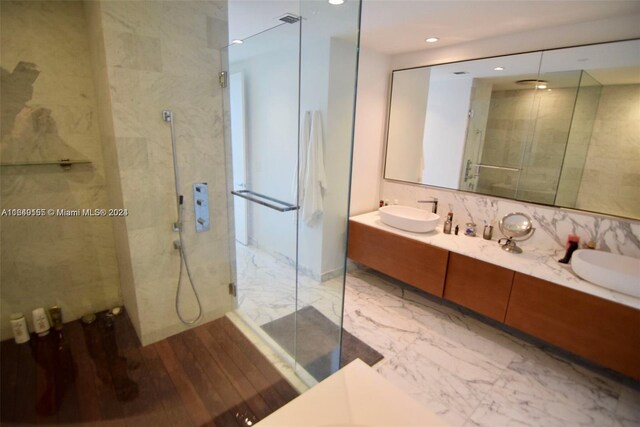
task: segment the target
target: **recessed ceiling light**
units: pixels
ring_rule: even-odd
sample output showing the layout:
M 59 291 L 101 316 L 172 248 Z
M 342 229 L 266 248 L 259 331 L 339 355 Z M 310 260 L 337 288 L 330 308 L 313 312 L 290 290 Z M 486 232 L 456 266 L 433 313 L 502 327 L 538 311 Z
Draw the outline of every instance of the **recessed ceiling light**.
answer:
M 231 41 L 231 44 L 242 44 L 243 42 L 244 41 L 239 39 L 235 39 Z
M 494 70 L 497 71 L 503 71 L 505 68 L 501 66 L 497 66 L 499 67 L 495 67 Z
M 333 5 L 339 5 L 343 4 L 345 0 L 328 0 L 329 3 Z
M 539 89 L 547 89 L 547 84 L 543 83 L 536 85 L 536 88 Z
M 434 37 L 430 37 L 425 39 L 425 41 L 428 43 L 434 43 L 440 40 L 438 39 L 440 38 Z

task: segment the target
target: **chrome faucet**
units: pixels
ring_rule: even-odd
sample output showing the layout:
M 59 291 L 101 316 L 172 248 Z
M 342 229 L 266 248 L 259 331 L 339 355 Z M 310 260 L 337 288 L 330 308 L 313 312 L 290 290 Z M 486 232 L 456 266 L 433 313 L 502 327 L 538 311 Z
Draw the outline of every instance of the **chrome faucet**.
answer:
M 437 213 L 438 200 L 435 196 L 432 200 L 419 200 L 416 202 L 421 203 L 431 203 L 433 204 L 432 211 L 433 213 Z

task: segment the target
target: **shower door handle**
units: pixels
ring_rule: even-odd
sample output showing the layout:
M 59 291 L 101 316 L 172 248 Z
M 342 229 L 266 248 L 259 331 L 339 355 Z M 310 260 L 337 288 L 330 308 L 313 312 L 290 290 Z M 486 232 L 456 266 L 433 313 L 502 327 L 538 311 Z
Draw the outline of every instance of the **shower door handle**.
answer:
M 235 190 L 230 192 L 232 194 L 250 201 L 270 208 L 276 210 L 280 212 L 286 212 L 300 209 L 299 206 L 293 205 L 289 203 L 281 201 L 277 199 L 248 190 Z

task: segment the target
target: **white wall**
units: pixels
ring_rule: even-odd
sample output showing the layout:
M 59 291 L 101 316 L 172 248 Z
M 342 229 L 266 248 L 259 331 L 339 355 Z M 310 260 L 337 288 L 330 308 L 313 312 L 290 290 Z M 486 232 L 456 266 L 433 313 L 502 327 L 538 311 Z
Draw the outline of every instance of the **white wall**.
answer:
M 430 49 L 393 56 L 392 63 L 392 69 L 398 69 L 493 56 L 555 48 L 636 38 L 640 36 L 640 15 L 629 16 L 542 29 L 504 36 L 489 38 L 438 49 Z
M 294 187 L 295 178 L 294 173 L 297 167 L 298 119 L 298 52 L 296 47 L 276 52 L 270 52 L 230 65 L 231 72 L 244 72 L 245 90 L 247 173 L 247 189 L 290 203 L 296 203 Z M 295 261 L 296 244 L 295 212 L 281 212 L 250 202 L 247 207 L 249 240 L 253 244 L 269 252 Z M 290 32 L 281 34 L 285 38 Z M 230 52 L 232 61 L 234 52 Z
M 424 168 L 422 176 L 422 182 L 429 182 L 435 185 L 454 189 L 458 186 L 464 148 L 464 144 L 460 142 L 465 140 L 471 92 L 473 79 L 466 79 L 461 81 L 449 79 L 435 80 L 432 73 L 424 130 L 424 139 L 421 144 L 423 148 Z
M 384 175 L 391 178 L 406 181 L 416 181 L 421 179 L 424 165 L 423 157 L 419 155 L 422 151 L 427 113 L 427 100 L 429 99 L 430 69 L 414 69 L 396 72 L 392 81 L 393 90 L 391 94 L 393 108 L 390 112 L 389 117 L 388 139 L 392 142 L 384 169 Z
M 353 215 L 370 211 L 376 208 L 379 202 L 383 160 L 383 150 L 385 138 L 386 120 L 390 79 L 390 71 L 391 57 L 363 47 L 360 51 L 356 108 L 355 131 L 352 173 L 350 214 Z
M 322 261 L 321 272 L 325 279 L 344 271 L 344 257 L 346 252 L 349 193 L 349 175 L 351 163 L 353 128 L 354 97 L 356 78 L 356 41 L 352 39 L 348 41 L 334 37 L 330 44 L 329 83 L 328 88 L 327 134 L 325 140 L 325 166 L 327 174 L 328 191 L 325 197 L 325 211 L 323 219 Z
M 325 168 L 330 161 L 326 152 L 328 122 L 327 117 L 329 66 L 330 44 L 328 39 L 312 36 L 318 32 L 316 21 L 312 21 L 303 27 L 301 62 L 300 95 L 300 112 L 302 120 L 306 111 L 311 112 L 317 110 L 321 112 L 325 147 Z M 302 213 L 300 211 L 298 229 L 298 254 L 299 268 L 306 274 L 317 279 L 321 277 L 323 228 L 321 219 L 311 226 L 306 225 L 302 218 Z
M 306 21 L 303 27 L 300 63 L 296 44 L 284 49 L 281 43 L 278 51 L 252 47 L 252 38 L 240 46 L 241 50 L 248 47 L 261 54 L 236 62 L 231 51 L 231 72 L 244 71 L 246 85 L 247 149 L 249 154 L 248 188 L 284 201 L 296 203 L 294 185 L 298 151 L 298 100 L 300 104 L 300 121 L 304 120 L 305 112 L 319 111 L 322 119 L 325 169 L 328 188 L 323 198 L 323 214 L 311 224 L 306 224 L 300 211 L 296 236 L 296 212 L 281 213 L 251 203 L 249 208 L 251 242 L 270 253 L 285 257 L 292 263 L 297 259 L 299 268 L 303 274 L 319 280 L 329 277 L 343 268 L 346 243 L 346 234 L 353 113 L 356 49 L 355 39 L 333 38 L 320 30 L 327 24 L 321 19 Z M 297 32 L 297 27 L 292 25 L 270 31 L 279 32 Z M 300 64 L 300 84 L 298 93 L 298 64 Z
M 358 190 L 369 181 L 380 183 L 385 139 L 384 132 L 388 93 L 379 89 L 388 83 L 390 70 L 472 59 L 559 47 L 627 39 L 640 37 L 640 16 L 636 15 L 527 32 L 481 40 L 438 49 L 432 49 L 392 56 L 389 63 L 382 60 L 367 60 L 367 56 L 380 58 L 389 57 L 381 54 L 369 53 L 363 49 L 359 70 L 358 108 L 366 101 L 370 108 L 364 108 L 356 113 L 356 132 L 353 174 L 352 180 L 351 215 L 377 209 L 379 197 L 373 197 L 370 193 L 366 199 L 358 195 Z M 381 117 L 380 122 L 371 127 L 371 122 L 373 117 Z M 360 148 L 366 146 L 368 155 L 363 156 Z M 375 106 L 384 106 L 380 113 Z M 381 70 L 390 65 L 385 73 Z M 373 177 L 374 172 L 377 175 L 375 181 Z

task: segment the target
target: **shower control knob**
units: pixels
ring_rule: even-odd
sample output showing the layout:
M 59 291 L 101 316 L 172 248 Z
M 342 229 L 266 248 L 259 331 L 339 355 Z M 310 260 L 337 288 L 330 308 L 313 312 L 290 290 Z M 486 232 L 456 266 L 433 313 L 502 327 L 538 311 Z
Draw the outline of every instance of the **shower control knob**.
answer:
M 209 208 L 209 202 L 208 186 L 206 182 L 197 182 L 193 184 L 193 200 L 195 225 L 195 229 L 197 233 L 208 231 L 211 223 Z

